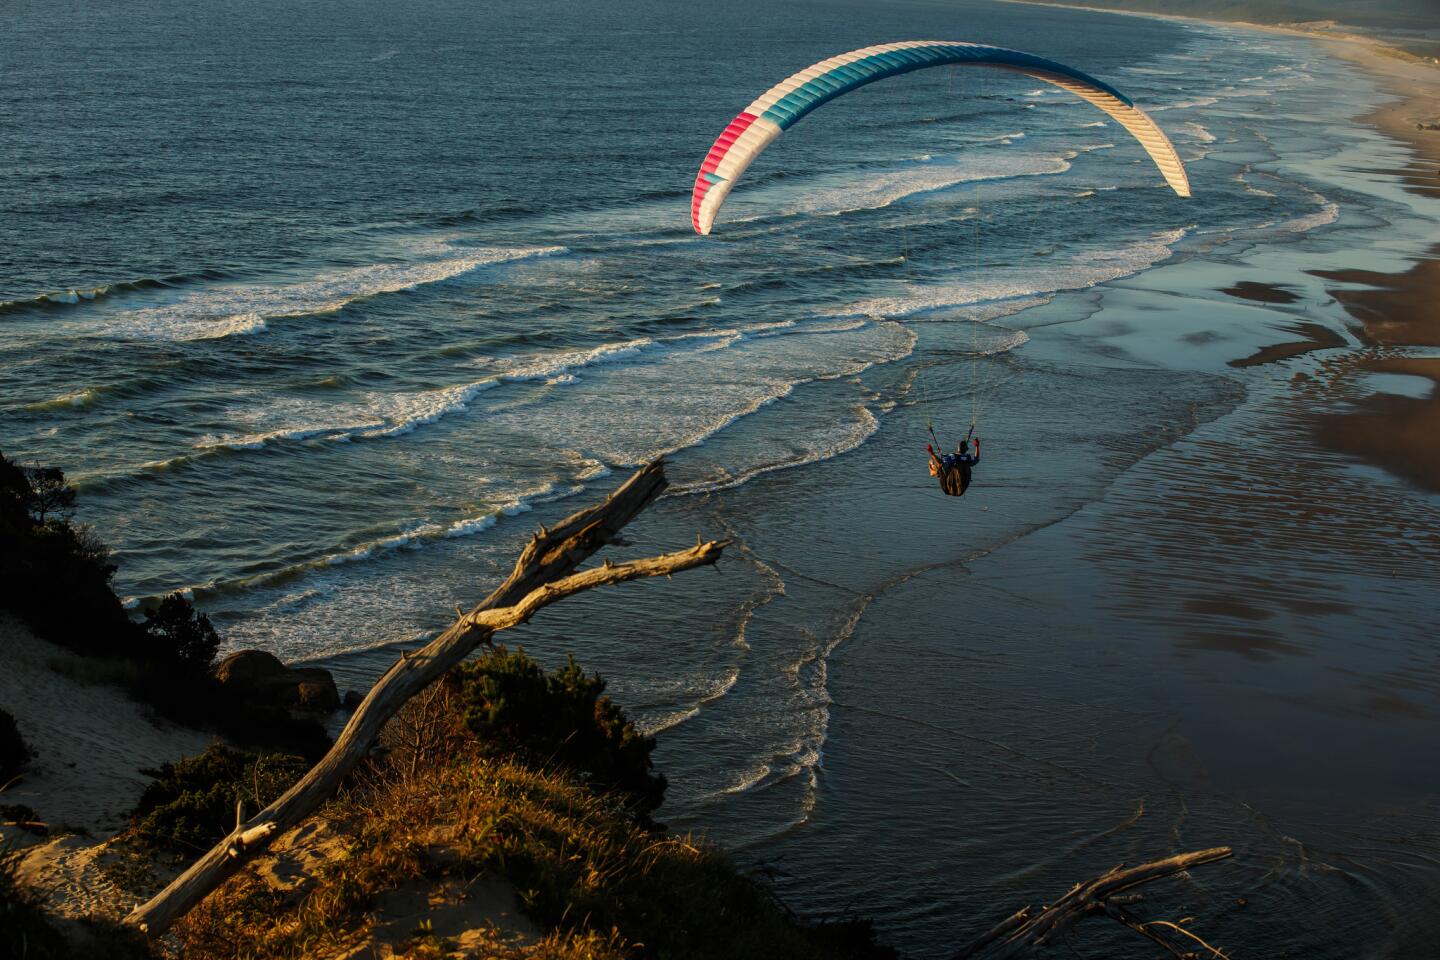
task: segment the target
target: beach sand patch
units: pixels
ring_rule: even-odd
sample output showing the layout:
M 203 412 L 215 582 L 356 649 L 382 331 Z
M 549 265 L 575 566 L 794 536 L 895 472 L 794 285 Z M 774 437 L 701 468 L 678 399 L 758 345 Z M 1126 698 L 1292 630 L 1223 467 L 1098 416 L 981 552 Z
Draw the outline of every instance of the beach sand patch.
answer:
M 1241 281 L 1220 291 L 1232 297 L 1270 304 L 1289 304 L 1297 301 L 1301 298 L 1283 285 L 1254 281 Z
M 205 732 L 165 723 L 114 686 L 82 684 L 58 673 L 49 665 L 66 657 L 66 650 L 38 637 L 14 616 L 0 615 L 0 706 L 14 714 L 22 735 L 37 755 L 21 778 L 3 793 L 5 803 L 28 805 L 52 830 L 61 825 L 105 837 L 124 826 L 149 778 L 139 770 L 203 751 L 213 737 Z
M 1418 398 L 1389 393 L 1377 393 L 1358 401 L 1356 412 L 1318 415 L 1316 426 L 1316 438 L 1329 449 L 1363 458 L 1423 489 L 1440 492 L 1440 358 L 1388 357 L 1363 361 L 1358 365 L 1367 371 L 1427 377 L 1438 386 L 1426 397 Z

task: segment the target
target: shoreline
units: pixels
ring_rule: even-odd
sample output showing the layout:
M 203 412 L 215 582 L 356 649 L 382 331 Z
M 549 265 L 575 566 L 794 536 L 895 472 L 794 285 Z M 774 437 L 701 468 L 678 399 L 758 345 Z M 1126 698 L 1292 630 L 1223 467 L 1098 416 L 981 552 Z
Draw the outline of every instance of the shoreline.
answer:
M 1440 492 L 1440 358 L 1414 356 L 1411 348 L 1440 346 L 1440 244 L 1413 258 L 1411 269 L 1391 274 L 1348 270 L 1311 272 L 1344 285 L 1327 288 L 1357 322 L 1356 332 L 1376 353 L 1357 361 L 1356 369 L 1370 373 L 1403 373 L 1432 380 L 1429 394 L 1418 399 L 1375 390 L 1355 403 L 1353 412 L 1311 418 L 1316 439 L 1328 449 L 1365 460 L 1422 489 Z M 1440 67 L 1396 56 L 1380 41 L 1358 35 L 1332 38 L 1303 31 L 1286 31 L 1314 37 L 1332 53 L 1359 66 L 1380 81 L 1382 88 L 1398 99 L 1356 119 L 1409 148 L 1413 157 L 1405 169 L 1380 171 L 1398 177 L 1412 193 L 1440 199 L 1440 129 L 1434 129 L 1440 112 Z
M 1357 401 L 1351 413 L 1314 415 L 1310 423 L 1315 437 L 1327 449 L 1366 461 L 1421 489 L 1440 493 L 1440 381 L 1440 358 L 1412 356 L 1409 348 L 1440 346 L 1440 314 L 1433 305 L 1440 303 L 1440 243 L 1412 258 L 1412 268 L 1396 273 L 1316 269 L 1308 272 L 1338 285 L 1327 288 L 1355 321 L 1352 331 L 1375 353 L 1352 359 L 1356 373 L 1380 373 L 1402 368 L 1407 373 L 1429 379 L 1436 384 L 1426 397 L 1416 398 L 1375 391 Z M 1352 119 L 1407 147 L 1413 156 L 1404 168 L 1373 171 L 1398 178 L 1409 192 L 1440 200 L 1440 65 L 1361 32 L 1306 29 L 1298 25 L 1268 24 L 1033 0 L 1001 0 L 1010 3 L 1061 8 L 1217 26 L 1237 27 L 1310 40 L 1369 74 L 1393 100 Z M 1241 367 L 1297 356 L 1331 344 L 1311 340 L 1276 344 L 1249 356 L 1232 360 L 1230 366 Z

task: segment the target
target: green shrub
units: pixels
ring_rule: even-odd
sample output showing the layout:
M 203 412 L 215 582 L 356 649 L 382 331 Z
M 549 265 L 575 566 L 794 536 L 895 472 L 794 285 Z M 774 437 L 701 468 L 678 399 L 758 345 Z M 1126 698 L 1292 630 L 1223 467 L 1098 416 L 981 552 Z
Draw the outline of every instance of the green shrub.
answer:
M 0 455 L 0 605 L 17 613 L 40 635 L 80 651 L 127 655 L 140 639 L 139 629 L 130 621 L 110 584 L 115 570 L 107 547 L 84 526 L 71 522 L 76 497 L 60 469 L 51 467 L 20 468 Z
M 33 754 L 22 739 L 13 715 L 0 708 L 0 788 L 24 767 Z
M 152 657 L 171 666 L 178 679 L 206 679 L 213 664 L 221 641 L 206 615 L 196 612 L 190 601 L 179 593 L 173 593 L 163 599 L 159 607 L 146 610 L 143 627 L 150 641 Z
M 243 801 L 247 818 L 288 789 L 310 766 L 300 757 L 276 753 L 260 754 L 241 751 L 217 742 L 200 754 L 162 765 L 159 769 L 141 771 L 155 779 L 144 790 L 132 818 L 134 838 L 152 846 L 206 850 L 229 834 L 236 825 L 236 804 Z
M 167 595 L 155 609 L 146 611 L 144 624 L 133 622 L 111 586 L 115 569 L 109 549 L 84 526 L 72 522 L 77 497 L 58 467 L 19 467 L 0 454 L 0 608 L 17 612 L 37 635 L 65 646 L 88 660 L 90 665 L 65 661 L 61 671 L 80 682 L 114 682 L 173 721 L 212 728 L 231 740 L 257 749 L 297 752 L 314 760 L 328 748 L 330 741 L 322 726 L 312 719 L 291 717 L 284 709 L 251 704 L 225 692 L 210 674 L 221 640 L 208 619 L 180 594 Z
M 465 723 L 487 750 L 516 754 L 538 764 L 559 764 L 578 775 L 597 791 L 619 795 L 643 821 L 662 804 L 666 782 L 664 776 L 652 772 L 655 741 L 640 734 L 611 699 L 604 695 L 605 681 L 597 675 L 588 677 L 571 655 L 563 668 L 548 674 L 520 648 L 513 653 L 500 646 L 494 653 L 457 669 L 458 706 Z

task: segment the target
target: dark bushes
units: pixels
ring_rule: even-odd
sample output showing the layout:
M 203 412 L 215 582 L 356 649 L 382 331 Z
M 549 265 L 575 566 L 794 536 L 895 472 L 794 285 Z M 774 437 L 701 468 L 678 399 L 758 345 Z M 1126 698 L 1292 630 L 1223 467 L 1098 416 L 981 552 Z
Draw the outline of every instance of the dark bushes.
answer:
M 611 699 L 604 695 L 605 683 L 601 676 L 587 676 L 571 655 L 563 668 L 548 674 L 520 648 L 513 653 L 500 646 L 494 653 L 457 669 L 454 682 L 458 683 L 457 707 L 467 727 L 478 736 L 482 748 L 515 754 L 541 765 L 556 763 L 575 772 L 598 792 L 619 794 L 634 813 L 644 820 L 662 804 L 666 782 L 663 775 L 652 773 L 655 741 L 640 734 Z
M 264 807 L 291 786 L 310 766 L 301 757 L 274 753 L 262 754 L 243 752 L 216 742 L 200 754 L 162 765 L 159 769 L 141 771 L 155 779 L 143 792 L 133 816 L 135 838 L 151 845 L 186 850 L 206 850 L 229 834 L 236 824 L 236 805 L 243 802 L 247 817 Z
M 168 596 L 139 623 L 132 621 L 111 586 L 115 569 L 108 548 L 84 526 L 72 522 L 77 499 L 60 468 L 19 466 L 0 455 L 0 607 L 19 614 L 36 634 L 87 656 L 133 663 L 134 667 L 109 672 L 130 678 L 125 684 L 138 697 L 176 721 L 213 726 L 225 736 L 251 746 L 282 747 L 314 757 L 329 745 L 322 727 L 313 721 L 296 720 L 283 710 L 252 706 L 224 693 L 210 675 L 220 640 L 210 621 L 179 593 Z
M 181 594 L 175 593 L 166 597 L 157 608 L 146 610 L 143 628 L 148 637 L 152 658 L 167 662 L 179 679 L 201 680 L 208 676 L 219 648 L 220 638 L 205 615 L 197 612 Z
M 113 645 L 130 646 L 140 638 L 136 627 L 126 615 L 110 584 L 116 567 L 109 562 L 109 550 L 84 527 L 72 523 L 75 494 L 65 483 L 63 472 L 55 468 L 21 468 L 0 456 L 0 605 L 17 613 L 40 635 L 83 653 L 110 652 Z
M 0 789 L 12 777 L 20 771 L 33 755 L 21 737 L 13 715 L 0 708 Z

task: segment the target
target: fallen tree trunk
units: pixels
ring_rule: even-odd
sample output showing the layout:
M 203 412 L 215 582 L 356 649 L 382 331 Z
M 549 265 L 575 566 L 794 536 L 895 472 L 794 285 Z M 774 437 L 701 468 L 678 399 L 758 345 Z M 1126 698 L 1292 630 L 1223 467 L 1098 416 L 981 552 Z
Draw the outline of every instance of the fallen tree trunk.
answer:
M 1056 939 L 1081 919 L 1094 914 L 1103 913 L 1155 942 L 1177 957 L 1207 957 L 1226 960 L 1226 955 L 1179 925 L 1166 921 L 1141 921 L 1124 908 L 1140 897 L 1119 895 L 1140 885 L 1175 875 L 1197 866 L 1227 858 L 1233 853 L 1230 847 L 1218 847 L 1174 856 L 1126 868 L 1121 865 L 1090 881 L 1077 884 L 1063 897 L 1036 913 L 1031 907 L 1022 908 L 955 955 L 953 960 L 1006 960 L 1033 955 Z M 1190 948 L 1192 944 L 1203 948 L 1204 954 Z M 1176 946 L 1176 937 L 1186 937 Z
M 279 834 L 297 825 L 334 794 L 346 776 L 368 754 L 383 726 L 407 701 L 459 663 L 496 632 L 525 622 L 543 607 L 585 590 L 635 579 L 669 574 L 716 562 L 729 541 L 699 542 L 689 549 L 622 564 L 611 563 L 576 574 L 578 566 L 605 545 L 617 542 L 619 531 L 650 504 L 667 485 L 661 460 L 642 467 L 602 503 L 574 514 L 547 532 L 542 526 L 523 551 L 508 579 L 494 592 L 424 648 L 403 657 L 376 682 L 325 757 L 283 795 L 236 829 L 148 902 L 136 908 L 124 921 L 154 936 L 159 935 L 261 851 Z

